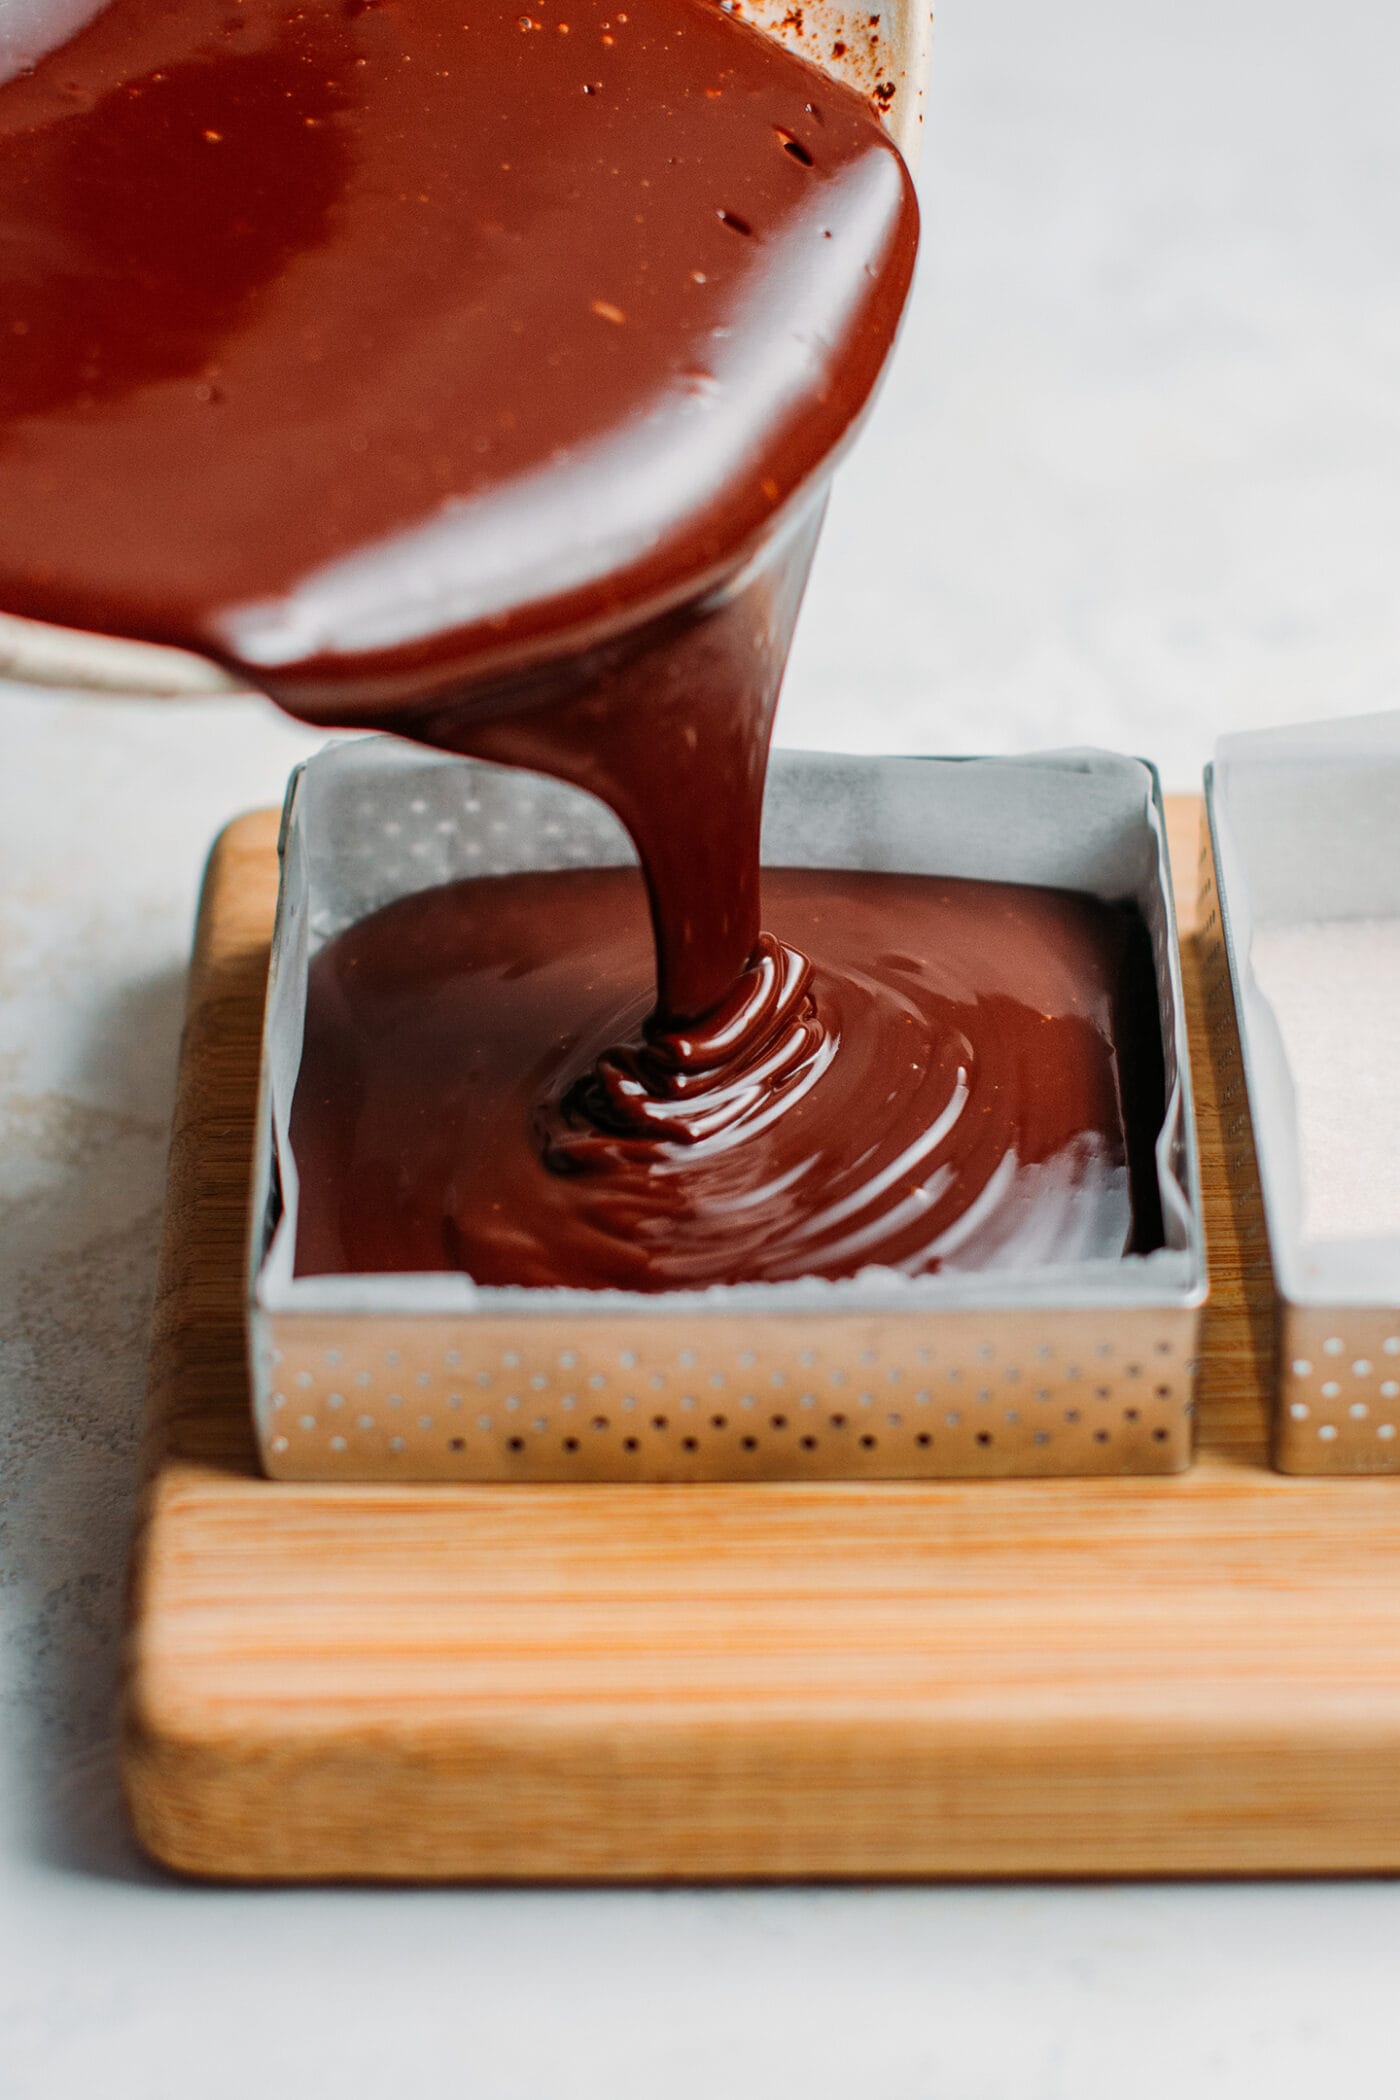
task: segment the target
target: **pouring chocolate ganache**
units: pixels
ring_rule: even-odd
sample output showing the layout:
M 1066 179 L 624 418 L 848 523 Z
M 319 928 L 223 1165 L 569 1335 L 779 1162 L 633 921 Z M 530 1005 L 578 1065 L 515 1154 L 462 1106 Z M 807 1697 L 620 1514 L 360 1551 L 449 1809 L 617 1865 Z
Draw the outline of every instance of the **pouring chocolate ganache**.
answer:
M 759 824 L 772 716 L 832 465 L 880 376 L 909 287 L 918 227 L 908 171 L 864 101 L 705 0 L 339 0 L 117 0 L 84 9 L 52 5 L 61 41 L 0 85 L 0 607 L 44 621 L 179 645 L 216 659 L 314 723 L 383 727 L 449 750 L 559 775 L 607 801 L 637 844 L 651 936 L 635 878 L 525 877 L 398 907 L 388 932 L 357 929 L 318 959 L 295 1122 L 308 1219 L 302 1267 L 465 1267 L 487 1279 L 663 1286 L 780 1273 L 845 1274 L 871 1260 L 932 1270 L 973 1207 L 999 1260 L 1045 1241 L 1044 1189 L 1071 1240 L 1133 1242 L 1131 1148 L 1114 1032 L 1125 938 L 1116 915 L 1076 905 L 1066 950 L 1080 974 L 1053 1016 L 1024 998 L 1026 1021 L 1073 1020 L 1006 1063 L 989 1046 L 1007 1014 L 963 957 L 957 981 L 906 998 L 908 894 L 853 914 L 851 877 L 808 878 L 790 937 L 760 925 Z M 451 1056 L 479 1075 L 474 1129 L 508 1122 L 516 1143 L 499 1190 L 422 1158 L 366 1086 L 409 1087 L 420 1122 L 451 1094 Z M 384 1000 L 400 1016 L 470 984 L 447 1057 L 385 1037 Z M 515 1208 L 547 1218 L 526 1259 L 503 1219 Z M 826 1238 L 802 1228 L 838 1200 L 860 1223 Z M 473 1059 L 472 1038 L 494 1033 L 512 1056 Z M 381 947 L 348 993 L 355 941 Z M 982 940 L 994 943 L 1004 898 L 987 898 Z

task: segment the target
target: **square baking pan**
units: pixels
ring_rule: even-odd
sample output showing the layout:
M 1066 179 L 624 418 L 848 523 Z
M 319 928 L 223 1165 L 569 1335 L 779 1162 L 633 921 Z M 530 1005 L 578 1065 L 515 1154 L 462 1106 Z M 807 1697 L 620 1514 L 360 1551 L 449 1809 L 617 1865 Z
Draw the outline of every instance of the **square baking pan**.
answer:
M 1400 1471 L 1400 1239 L 1385 1234 L 1312 1229 L 1298 1086 L 1279 1012 L 1256 967 L 1259 938 L 1277 929 L 1338 928 L 1369 920 L 1400 920 L 1400 713 L 1222 739 L 1206 778 L 1200 921 L 1208 1015 L 1226 1073 L 1222 1102 L 1228 1171 L 1245 1229 L 1265 1235 L 1276 1303 L 1268 1356 L 1274 1397 L 1272 1447 L 1276 1467 L 1292 1474 L 1374 1474 Z M 1400 1048 L 1395 1048 L 1395 1083 L 1400 1087 Z
M 1164 1243 L 1149 1253 L 1040 1268 L 912 1278 L 879 1269 L 836 1283 L 813 1280 L 665 1293 L 478 1287 L 462 1274 L 296 1276 L 297 1168 L 289 1138 L 311 956 L 346 926 L 406 894 L 475 875 L 629 862 L 635 855 L 615 819 L 595 800 L 551 780 L 431 754 L 390 737 L 335 743 L 294 773 L 283 814 L 279 895 L 264 1032 L 247 1292 L 255 1418 L 261 1462 L 274 1478 L 333 1481 L 822 1479 L 1164 1473 L 1189 1465 L 1198 1318 L 1207 1291 L 1198 1166 L 1176 933 L 1159 782 L 1144 762 L 1088 751 L 1013 760 L 872 759 L 774 752 L 765 809 L 764 862 L 978 877 L 1063 888 L 1137 906 L 1152 938 L 1167 1096 L 1155 1151 Z

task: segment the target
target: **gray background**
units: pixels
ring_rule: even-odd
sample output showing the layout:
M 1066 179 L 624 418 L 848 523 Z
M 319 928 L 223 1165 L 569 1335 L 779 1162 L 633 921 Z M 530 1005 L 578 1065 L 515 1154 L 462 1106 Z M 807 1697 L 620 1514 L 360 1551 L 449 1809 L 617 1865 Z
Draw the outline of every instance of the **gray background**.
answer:
M 184 961 L 198 867 L 211 833 L 237 808 L 273 799 L 307 738 L 252 701 L 172 707 L 86 703 L 11 689 L 0 694 L 0 2088 L 4 2100 L 244 2100 L 252 2093 L 469 2093 L 477 2100 L 680 2100 L 725 2091 L 912 2100 L 1390 2093 L 1400 1893 L 1384 1884 L 652 1893 L 234 1893 L 180 1888 L 143 1868 L 125 1841 L 114 1802 L 110 1738 L 116 1638 Z M 784 705 L 784 739 L 841 748 L 973 750 L 1092 740 L 1158 757 L 1171 784 L 1190 785 L 1219 730 L 1386 705 L 1395 693 L 1400 611 L 1391 573 L 1400 511 L 1400 131 L 1394 119 L 1400 19 L 1376 0 L 1180 0 L 1170 9 L 1124 0 L 965 0 L 941 16 L 925 168 L 926 245 L 915 303 L 891 380 L 835 498 Z

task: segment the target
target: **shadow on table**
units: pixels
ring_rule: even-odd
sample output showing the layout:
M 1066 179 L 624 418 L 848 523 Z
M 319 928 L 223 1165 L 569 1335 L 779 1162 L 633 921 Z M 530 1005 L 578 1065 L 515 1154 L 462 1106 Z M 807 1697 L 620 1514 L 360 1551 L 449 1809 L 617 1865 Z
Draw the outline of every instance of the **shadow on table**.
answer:
M 9 1363 L 0 1393 L 0 1441 L 8 1454 L 0 1479 L 0 1580 L 9 1583 L 20 1723 L 10 1745 L 27 1799 L 23 1825 L 28 1845 L 57 1869 L 127 1879 L 157 1878 L 128 1835 L 119 1795 L 115 1727 L 126 1567 L 136 1495 L 149 1323 L 163 1207 L 168 1128 L 184 1002 L 185 972 L 177 969 L 135 986 L 89 1016 L 90 1031 L 73 1093 L 10 1098 L 2 1137 L 17 1169 L 6 1182 L 23 1193 L 0 1198 L 0 1350 Z

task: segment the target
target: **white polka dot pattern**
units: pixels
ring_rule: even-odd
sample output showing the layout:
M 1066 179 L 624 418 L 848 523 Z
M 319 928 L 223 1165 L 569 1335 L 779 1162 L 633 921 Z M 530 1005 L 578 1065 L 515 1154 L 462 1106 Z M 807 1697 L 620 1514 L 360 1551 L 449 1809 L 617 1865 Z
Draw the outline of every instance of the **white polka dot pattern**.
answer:
M 605 1480 L 904 1478 L 1158 1473 L 1182 1470 L 1191 1452 L 1194 1316 L 1185 1312 L 1115 1315 L 1113 1341 L 1088 1340 L 1083 1311 L 998 1314 L 993 1341 L 983 1314 L 925 1316 L 696 1319 L 692 1344 L 677 1346 L 673 1323 L 638 1318 L 477 1320 L 297 1319 L 294 1340 L 260 1344 L 255 1363 L 258 1423 L 267 1470 L 280 1478 Z M 334 1405 L 348 1379 L 357 1391 L 356 1410 Z
M 1284 1303 L 1280 1312 L 1279 1402 L 1274 1451 L 1279 1468 L 1290 1473 L 1379 1473 L 1400 1471 L 1400 1310 L 1312 1309 Z

